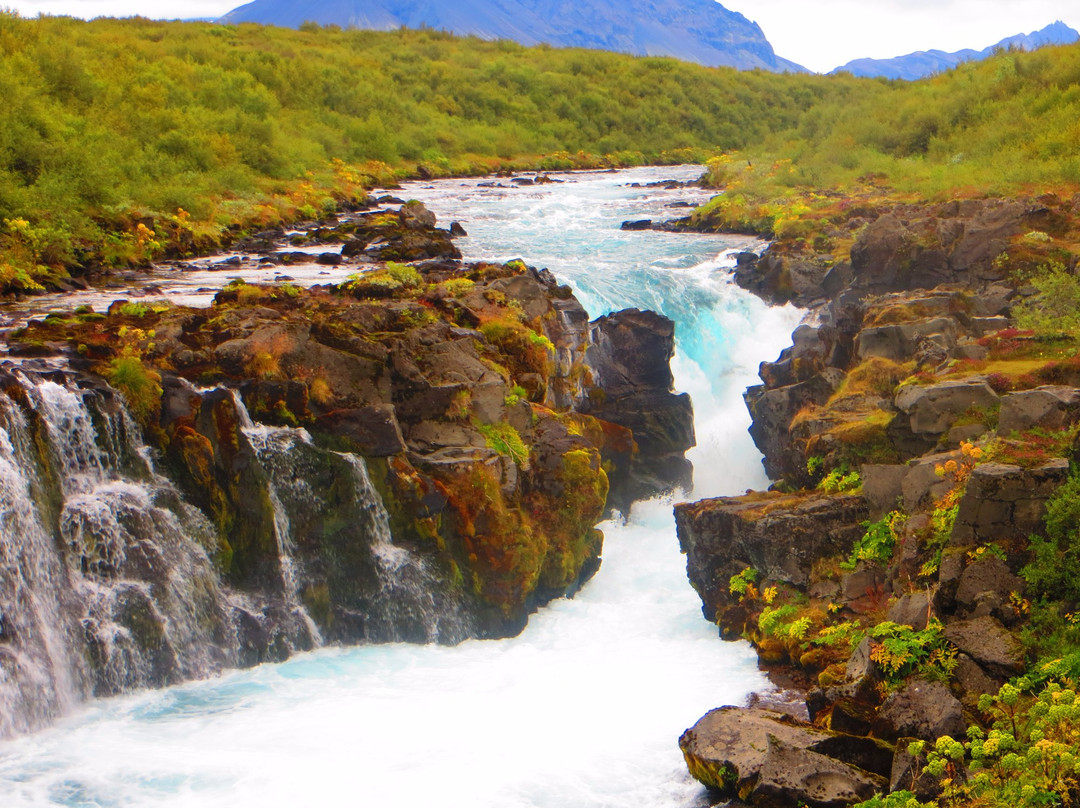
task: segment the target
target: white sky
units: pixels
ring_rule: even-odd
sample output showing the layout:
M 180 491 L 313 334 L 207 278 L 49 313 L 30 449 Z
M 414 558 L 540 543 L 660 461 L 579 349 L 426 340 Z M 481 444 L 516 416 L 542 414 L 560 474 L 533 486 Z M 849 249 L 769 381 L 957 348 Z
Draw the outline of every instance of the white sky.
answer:
M 1031 32 L 1060 19 L 1080 31 L 1080 1 L 1064 0 L 725 0 L 724 5 L 759 23 L 778 54 L 822 73 L 858 57 L 888 58 L 918 50 L 938 49 L 953 51 L 968 47 L 980 49 L 1011 35 Z M 0 7 L 13 8 L 23 15 L 60 14 L 84 17 L 141 15 L 154 18 L 221 16 L 244 0 L 0 0 Z

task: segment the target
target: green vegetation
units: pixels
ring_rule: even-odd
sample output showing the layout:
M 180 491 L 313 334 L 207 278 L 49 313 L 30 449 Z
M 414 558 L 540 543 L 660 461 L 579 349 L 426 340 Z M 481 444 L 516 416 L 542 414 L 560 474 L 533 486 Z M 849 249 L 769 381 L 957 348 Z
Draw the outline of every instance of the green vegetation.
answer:
M 161 378 L 157 372 L 146 367 L 138 356 L 125 355 L 114 358 L 104 373 L 111 384 L 123 393 L 125 399 L 133 414 L 144 424 L 148 424 L 158 412 L 162 391 L 160 384 Z
M 1046 536 L 1031 536 L 1030 543 L 1032 561 L 1022 569 L 1022 575 L 1036 595 L 1057 600 L 1080 601 L 1080 475 L 1073 474 L 1066 483 L 1059 488 L 1047 504 L 1046 523 Z
M 862 482 L 858 471 L 851 471 L 846 465 L 842 466 L 831 471 L 818 483 L 818 488 L 824 492 L 830 494 L 855 492 L 861 488 Z
M 900 532 L 907 520 L 907 514 L 894 510 L 875 522 L 864 522 L 866 532 L 856 543 L 849 559 L 841 564 L 841 569 L 854 570 L 860 560 L 885 566 L 892 558 Z
M 0 287 L 33 289 L 79 265 L 120 266 L 213 247 L 240 231 L 321 215 L 372 186 L 423 169 L 436 175 L 490 172 L 501 167 L 548 169 L 702 160 L 715 150 L 747 147 L 772 130 L 790 129 L 821 96 L 842 94 L 858 82 L 709 69 L 672 60 L 458 38 L 431 30 L 379 32 L 309 26 L 304 30 L 124 19 L 21 18 L 11 10 L 0 12 L 0 219 Z
M 0 288 L 34 290 L 78 267 L 142 264 L 157 256 L 209 249 L 244 231 L 323 214 L 371 187 L 405 175 L 485 173 L 500 168 L 556 169 L 700 160 L 725 151 L 710 163 L 710 181 L 729 190 L 704 212 L 716 225 L 799 238 L 814 233 L 814 220 L 843 205 L 828 191 L 937 197 L 1068 186 L 1080 181 L 1078 130 L 1080 47 L 1045 48 L 1031 53 L 1008 53 L 915 83 L 711 69 L 666 59 L 458 38 L 432 30 L 379 32 L 305 26 L 304 30 L 127 20 L 25 19 L 5 10 L 0 13 L 0 92 L 5 100 L 0 132 Z M 1032 249 L 1053 250 L 1057 233 L 1032 230 L 1023 241 Z
M 877 624 L 867 632 L 873 642 L 871 657 L 879 666 L 888 684 L 896 687 L 913 675 L 928 677 L 949 678 L 957 665 L 957 650 L 944 639 L 942 623 L 932 618 L 926 628 L 918 631 L 908 626 L 886 621 Z
M 1080 279 L 1059 262 L 1052 262 L 1042 266 L 1036 276 L 1030 279 L 1030 283 L 1036 289 L 1036 294 L 1018 304 L 1013 314 L 1017 326 L 1021 329 L 1029 329 L 1037 336 L 1050 337 L 1059 336 L 1080 337 Z
M 500 454 L 509 457 L 519 466 L 527 465 L 529 455 L 529 451 L 517 430 L 510 424 L 506 422 L 500 422 L 488 424 L 478 422 L 473 424 L 486 440 L 488 447 Z

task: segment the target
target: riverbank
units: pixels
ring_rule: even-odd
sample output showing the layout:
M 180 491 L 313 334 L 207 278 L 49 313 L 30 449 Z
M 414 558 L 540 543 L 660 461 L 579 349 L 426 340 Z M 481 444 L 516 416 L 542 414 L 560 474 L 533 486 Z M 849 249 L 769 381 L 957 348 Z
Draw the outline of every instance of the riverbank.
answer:
M 753 434 L 774 484 L 772 492 L 679 505 L 675 513 L 692 583 L 725 636 L 748 638 L 766 663 L 789 665 L 817 679 L 806 698 L 813 727 L 780 729 L 772 716 L 757 711 L 713 713 L 684 736 L 682 746 L 693 774 L 722 793 L 755 804 L 854 804 L 878 792 L 913 792 L 923 800 L 1027 799 L 1068 793 L 1076 781 L 1072 769 L 1009 776 L 1008 754 L 1031 755 L 1041 732 L 1063 738 L 1075 730 L 1071 716 L 1045 726 L 1038 704 L 1075 680 L 1075 630 L 1068 619 L 1077 594 L 1066 581 L 1078 525 L 1070 505 L 1080 383 L 1073 369 L 1080 349 L 1072 318 L 1078 220 L 1073 199 L 1053 195 L 921 205 L 881 197 L 834 201 L 784 225 L 786 232 L 761 255 L 740 255 L 735 282 L 773 302 L 797 301 L 816 312 L 818 325 L 796 329 L 792 347 L 761 367 L 762 384 L 747 391 Z M 779 738 L 754 760 L 736 754 L 754 733 Z M 1004 733 L 1001 747 L 990 751 L 968 730 Z M 1017 710 L 1026 723 L 1005 728 L 997 723 L 1000 710 Z M 832 771 L 829 795 L 816 792 L 812 771 Z M 686 223 L 708 228 L 708 212 Z

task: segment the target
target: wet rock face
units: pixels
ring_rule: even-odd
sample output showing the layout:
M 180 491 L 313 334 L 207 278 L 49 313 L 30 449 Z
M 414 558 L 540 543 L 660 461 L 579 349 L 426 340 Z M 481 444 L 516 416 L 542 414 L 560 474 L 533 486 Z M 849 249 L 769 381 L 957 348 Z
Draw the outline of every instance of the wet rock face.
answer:
M 169 473 L 218 531 L 213 556 L 227 583 L 247 595 L 308 613 L 326 640 L 460 640 L 467 636 L 504 636 L 518 632 L 537 605 L 576 591 L 598 568 L 602 537 L 594 528 L 610 506 L 626 511 L 632 501 L 689 481 L 685 452 L 694 443 L 690 399 L 672 392 L 673 324 L 652 312 L 622 311 L 592 323 L 567 286 L 521 263 L 468 265 L 439 259 L 377 267 L 336 287 L 225 286 L 209 311 L 177 309 L 129 317 L 118 306 L 109 317 L 42 323 L 32 339 L 61 330 L 89 369 L 108 375 L 123 334 L 154 332 L 154 340 L 126 346 L 148 384 L 139 420 L 160 448 Z M 394 216 L 384 211 L 349 224 L 356 237 L 377 230 L 384 244 L 433 235 L 433 217 L 422 206 L 407 204 Z M 369 517 L 372 503 L 359 500 L 349 456 L 365 458 L 388 512 L 389 537 L 379 535 Z M 250 624 L 243 650 L 245 658 L 274 653 L 273 626 Z M 428 607 L 412 598 L 418 589 L 428 592 Z M 397 597 L 396 616 L 384 607 Z M 434 621 L 432 609 L 452 616 Z
M 692 480 L 692 468 L 684 453 L 695 444 L 692 404 L 688 395 L 674 393 L 670 362 L 674 349 L 674 322 L 653 312 L 630 309 L 599 318 L 590 325 L 590 347 L 585 355 L 600 392 L 581 403 L 584 411 L 602 420 L 631 429 L 637 446 L 626 482 L 616 481 L 611 494 L 613 506 L 625 511 L 631 502 L 653 492 L 690 487 Z
M 706 617 L 712 620 L 721 610 L 736 605 L 728 584 L 731 577 L 752 566 L 765 579 L 805 587 L 810 581 L 812 566 L 818 558 L 847 553 L 864 531 L 862 524 L 868 513 L 865 501 L 858 495 L 831 497 L 821 493 L 789 496 L 778 495 L 744 498 L 723 498 L 676 505 L 675 512 L 680 547 L 687 556 L 687 570 L 691 583 L 701 596 Z

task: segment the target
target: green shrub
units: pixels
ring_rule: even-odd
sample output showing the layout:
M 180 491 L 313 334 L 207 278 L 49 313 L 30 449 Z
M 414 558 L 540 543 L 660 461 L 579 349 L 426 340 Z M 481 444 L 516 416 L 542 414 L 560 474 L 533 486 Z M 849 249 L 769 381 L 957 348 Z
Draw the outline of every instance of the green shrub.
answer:
M 529 457 L 529 450 L 517 430 L 510 424 L 506 422 L 497 422 L 491 424 L 475 423 L 476 427 L 484 437 L 489 448 L 502 455 L 510 457 L 517 465 L 522 466 L 526 465 Z
M 1013 316 L 1017 326 L 1022 329 L 1030 329 L 1038 336 L 1080 336 L 1080 279 L 1059 262 L 1050 262 L 1040 268 L 1039 272 L 1030 281 L 1037 291 L 1035 295 L 1019 303 L 1013 310 Z
M 142 423 L 146 424 L 159 409 L 162 392 L 160 375 L 154 371 L 146 368 L 140 358 L 132 356 L 121 356 L 112 360 L 105 374 L 108 381 L 122 393 L 132 413 Z
M 1029 543 L 1031 561 L 1021 569 L 1021 575 L 1028 583 L 1034 594 L 1053 599 L 1080 600 L 1080 474 L 1073 474 L 1054 494 L 1047 503 L 1045 519 L 1046 536 L 1031 536 Z
M 869 629 L 867 633 L 873 642 L 871 657 L 879 666 L 887 682 L 894 687 L 915 674 L 936 678 L 952 676 L 957 663 L 957 651 L 944 637 L 942 624 L 933 618 L 926 628 L 918 631 L 908 626 L 885 621 Z
M 834 469 L 827 474 L 818 485 L 818 488 L 828 494 L 848 493 L 859 490 L 862 485 L 861 477 L 857 471 L 850 471 L 845 465 Z
M 842 569 L 854 570 L 860 560 L 881 565 L 887 565 L 892 559 L 898 537 L 898 532 L 907 521 L 907 516 L 899 511 L 892 511 L 876 522 L 863 522 L 866 532 L 856 543 L 849 559 L 841 564 Z
M 420 273 L 413 267 L 403 264 L 391 261 L 386 263 L 385 270 L 388 275 L 404 287 L 413 288 L 419 286 L 422 281 Z

